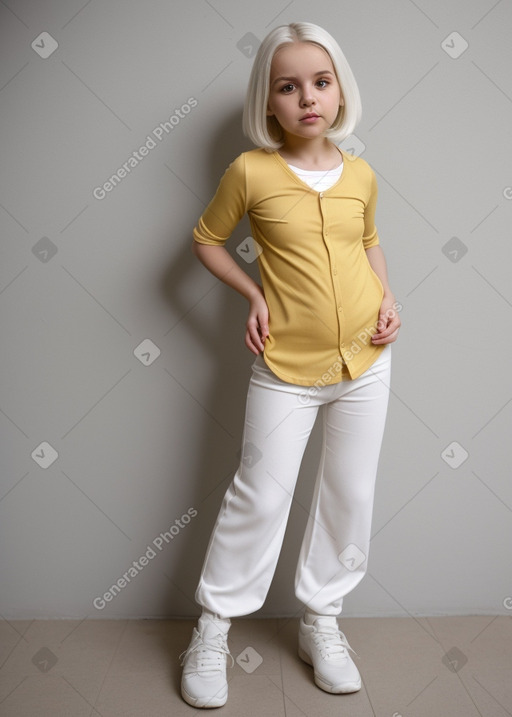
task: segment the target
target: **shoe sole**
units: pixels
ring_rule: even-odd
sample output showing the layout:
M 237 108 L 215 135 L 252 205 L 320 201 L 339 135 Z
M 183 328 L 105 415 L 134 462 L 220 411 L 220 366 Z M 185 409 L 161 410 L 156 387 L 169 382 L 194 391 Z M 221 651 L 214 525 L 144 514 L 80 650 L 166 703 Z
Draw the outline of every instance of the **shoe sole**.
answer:
M 345 694 L 359 691 L 361 688 L 361 680 L 351 683 L 346 683 L 340 686 L 335 686 L 325 682 L 314 672 L 314 683 L 321 689 L 332 694 Z M 314 664 L 309 654 L 299 647 L 298 654 L 303 661 L 314 668 Z
M 198 708 L 206 709 L 215 708 L 221 707 L 225 705 L 227 701 L 227 693 L 221 697 L 215 696 L 205 702 L 198 698 L 194 698 L 187 693 L 182 686 L 181 691 L 182 697 L 186 703 L 193 707 Z

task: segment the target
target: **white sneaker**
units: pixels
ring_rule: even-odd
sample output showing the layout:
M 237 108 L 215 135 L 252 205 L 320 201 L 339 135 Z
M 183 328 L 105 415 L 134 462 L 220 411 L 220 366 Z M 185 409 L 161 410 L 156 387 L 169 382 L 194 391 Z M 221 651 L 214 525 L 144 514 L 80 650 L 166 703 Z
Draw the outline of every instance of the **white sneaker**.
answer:
M 313 624 L 309 625 L 301 618 L 299 629 L 299 657 L 314 668 L 314 676 L 315 684 L 326 692 L 339 694 L 355 692 L 361 689 L 361 678 L 358 670 L 347 650 L 350 650 L 356 654 L 347 641 L 345 636 L 339 629 L 336 616 L 320 616 L 311 620 Z
M 197 708 L 211 708 L 223 706 L 227 702 L 228 690 L 226 675 L 226 663 L 229 656 L 232 666 L 234 662 L 227 645 L 227 635 L 230 625 L 230 619 L 218 619 L 213 616 L 202 614 L 198 622 L 198 629 L 194 628 L 192 638 L 188 649 L 180 655 L 181 663 L 183 670 L 181 684 L 181 691 L 183 699 L 190 705 Z

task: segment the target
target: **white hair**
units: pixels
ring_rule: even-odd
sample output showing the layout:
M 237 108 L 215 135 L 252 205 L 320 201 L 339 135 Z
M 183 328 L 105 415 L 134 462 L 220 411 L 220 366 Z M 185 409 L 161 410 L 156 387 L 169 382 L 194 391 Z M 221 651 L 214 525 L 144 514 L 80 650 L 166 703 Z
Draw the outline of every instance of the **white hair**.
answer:
M 326 31 L 315 24 L 302 22 L 277 27 L 268 34 L 260 45 L 253 64 L 246 95 L 242 121 L 244 134 L 256 145 L 270 152 L 283 146 L 284 137 L 281 127 L 274 116 L 267 116 L 267 106 L 269 94 L 271 64 L 277 49 L 288 43 L 301 42 L 311 43 L 321 47 L 327 52 L 331 59 L 344 101 L 332 126 L 324 134 L 335 142 L 340 142 L 352 133 L 360 120 L 362 111 L 359 89 L 351 69 L 341 49 L 335 39 Z

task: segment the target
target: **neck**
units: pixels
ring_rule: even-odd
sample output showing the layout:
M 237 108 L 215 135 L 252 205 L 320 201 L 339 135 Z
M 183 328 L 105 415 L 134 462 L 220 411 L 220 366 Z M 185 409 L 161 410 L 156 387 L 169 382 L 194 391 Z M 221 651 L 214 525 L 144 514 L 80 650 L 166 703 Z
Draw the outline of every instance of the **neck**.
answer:
M 339 165 L 341 158 L 340 150 L 328 139 L 324 137 L 320 137 L 309 139 L 287 135 L 283 145 L 280 149 L 279 152 L 283 158 L 291 163 L 295 163 L 299 166 L 303 165 L 304 169 L 329 169 Z

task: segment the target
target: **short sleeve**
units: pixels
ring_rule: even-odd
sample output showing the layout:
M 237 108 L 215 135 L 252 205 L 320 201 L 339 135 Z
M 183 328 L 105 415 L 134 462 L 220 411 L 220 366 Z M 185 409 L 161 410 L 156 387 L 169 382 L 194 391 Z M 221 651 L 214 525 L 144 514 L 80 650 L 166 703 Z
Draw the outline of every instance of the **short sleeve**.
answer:
M 245 160 L 243 153 L 231 163 L 224 173 L 220 181 L 215 194 L 199 219 L 197 224 L 193 231 L 194 240 L 198 243 L 223 246 L 235 228 L 246 212 L 246 179 Z
M 377 180 L 374 172 L 370 167 L 371 176 L 370 195 L 364 213 L 364 232 L 362 241 L 365 250 L 370 248 L 379 244 L 379 238 L 376 226 L 375 225 L 375 215 L 378 193 Z

